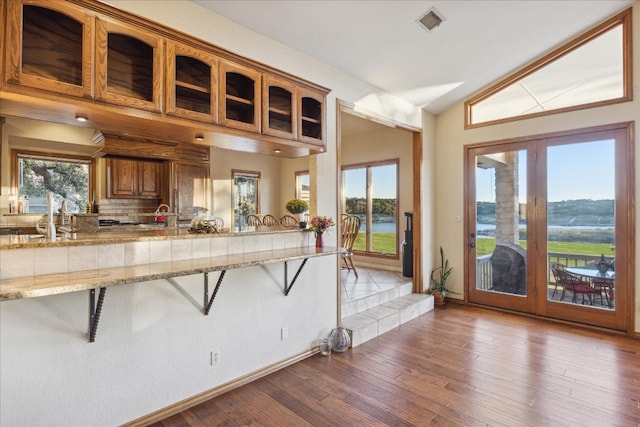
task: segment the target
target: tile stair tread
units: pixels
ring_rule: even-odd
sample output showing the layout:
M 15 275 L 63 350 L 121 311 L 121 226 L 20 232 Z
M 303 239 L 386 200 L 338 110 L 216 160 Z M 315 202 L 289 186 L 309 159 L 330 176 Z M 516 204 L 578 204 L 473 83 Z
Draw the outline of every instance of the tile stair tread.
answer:
M 363 338 L 358 332 L 364 330 L 370 334 L 374 329 L 378 331 L 377 335 L 387 332 L 389 329 L 388 327 L 381 331 L 379 330 L 378 325 L 382 327 L 385 320 L 391 320 L 394 316 L 398 316 L 398 326 L 403 323 L 416 317 L 402 320 L 401 312 L 415 306 L 422 304 L 427 304 L 424 313 L 433 309 L 433 303 L 429 299 L 433 300 L 432 296 L 424 294 L 408 294 L 394 299 L 343 319 L 342 325 L 349 330 L 352 337 L 353 343 L 356 346 L 370 339 L 374 338 L 374 336 Z

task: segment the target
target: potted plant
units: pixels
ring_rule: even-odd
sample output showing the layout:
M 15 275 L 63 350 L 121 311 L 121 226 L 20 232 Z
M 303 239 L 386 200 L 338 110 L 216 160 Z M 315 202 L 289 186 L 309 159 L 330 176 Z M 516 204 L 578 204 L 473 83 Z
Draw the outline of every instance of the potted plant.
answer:
M 302 199 L 296 198 L 290 200 L 286 203 L 286 207 L 287 211 L 294 215 L 298 215 L 300 223 L 300 228 L 306 228 L 306 223 L 303 219 L 302 213 L 303 215 L 309 208 L 308 202 Z
M 448 261 L 444 256 L 443 248 L 440 246 L 440 259 L 441 257 L 440 265 L 432 270 L 430 280 L 430 286 L 428 293 L 434 295 L 434 305 L 445 305 L 445 297 L 447 293 L 455 293 L 449 290 L 446 286 L 454 267 L 450 267 Z

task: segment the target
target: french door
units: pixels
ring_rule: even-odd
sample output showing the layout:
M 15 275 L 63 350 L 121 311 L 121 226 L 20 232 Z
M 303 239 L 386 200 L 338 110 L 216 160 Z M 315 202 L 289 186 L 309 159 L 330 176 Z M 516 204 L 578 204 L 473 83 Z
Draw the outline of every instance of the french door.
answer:
M 466 278 L 468 298 L 470 302 L 619 330 L 628 330 L 634 270 L 633 155 L 630 125 L 622 124 L 504 142 L 466 147 L 467 208 L 466 213 Z

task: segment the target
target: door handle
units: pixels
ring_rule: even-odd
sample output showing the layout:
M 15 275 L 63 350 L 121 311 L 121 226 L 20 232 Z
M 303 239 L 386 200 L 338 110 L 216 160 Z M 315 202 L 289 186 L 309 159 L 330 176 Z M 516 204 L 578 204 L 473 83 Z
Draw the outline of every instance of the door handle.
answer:
M 475 248 L 476 246 L 476 244 L 472 242 L 473 243 L 469 243 L 469 248 Z
M 475 238 L 476 237 L 475 233 L 470 233 L 470 237 L 469 235 L 470 238 Z

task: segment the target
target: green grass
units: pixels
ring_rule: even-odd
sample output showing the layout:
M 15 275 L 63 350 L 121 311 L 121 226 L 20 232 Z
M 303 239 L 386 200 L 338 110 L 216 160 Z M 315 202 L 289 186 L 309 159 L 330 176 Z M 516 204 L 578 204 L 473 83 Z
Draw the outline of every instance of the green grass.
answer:
M 559 253 L 594 255 L 599 255 L 604 254 L 607 258 L 614 255 L 611 244 L 605 243 L 592 243 L 570 242 L 558 242 L 554 241 L 547 244 L 548 252 Z M 477 248 L 477 256 L 482 256 L 492 253 L 495 247 L 495 238 L 478 238 L 476 242 Z M 525 241 L 520 241 L 520 246 L 526 249 L 527 247 Z
M 604 254 L 607 258 L 614 255 L 611 244 L 605 243 L 558 242 L 557 241 L 548 242 L 548 252 L 559 253 L 594 255 L 599 255 Z M 374 252 L 395 254 L 397 250 L 395 233 L 372 233 L 373 245 Z M 476 240 L 477 250 L 477 256 L 481 256 L 491 254 L 495 247 L 495 238 L 479 238 Z M 365 233 L 359 233 L 354 244 L 354 250 L 361 251 L 365 251 Z M 520 247 L 527 248 L 526 241 L 520 241 Z
M 397 251 L 397 246 L 395 233 L 372 233 L 372 239 L 373 251 L 378 253 L 382 253 L 395 254 Z M 365 233 L 359 233 L 355 241 L 353 249 L 357 251 L 365 251 Z

